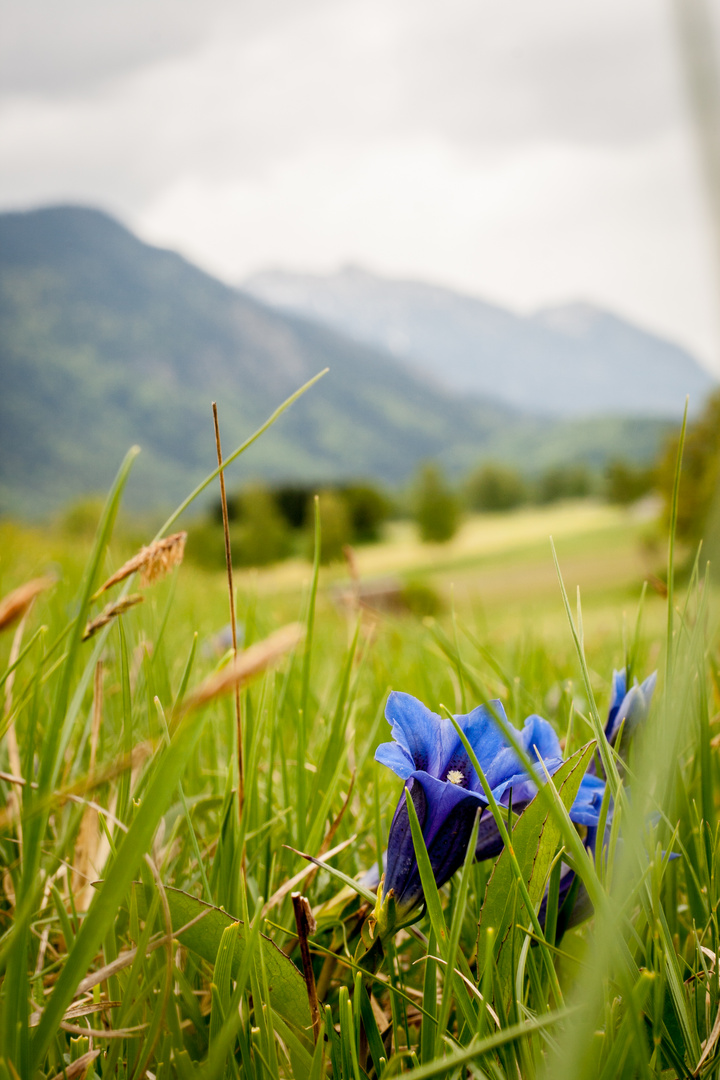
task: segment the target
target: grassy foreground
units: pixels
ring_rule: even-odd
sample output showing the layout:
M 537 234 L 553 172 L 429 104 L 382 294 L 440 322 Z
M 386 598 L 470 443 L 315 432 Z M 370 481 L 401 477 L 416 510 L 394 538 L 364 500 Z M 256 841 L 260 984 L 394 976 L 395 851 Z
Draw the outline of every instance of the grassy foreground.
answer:
M 94 591 L 130 554 L 111 538 L 128 462 L 110 496 L 95 542 L 86 549 L 8 526 L 2 529 L 2 594 L 55 564 L 58 579 L 0 639 L 0 676 L 4 698 L 0 768 L 0 1076 L 251 1077 L 475 1076 L 497 1078 L 720 1075 L 720 1021 L 717 720 L 720 704 L 719 653 L 710 590 L 697 572 L 682 595 L 641 597 L 640 525 L 610 510 L 569 510 L 550 527 L 539 513 L 470 525 L 453 546 L 428 553 L 406 537 L 359 555 L 360 572 L 422 575 L 446 596 L 447 612 L 435 621 L 336 609 L 316 569 L 295 565 L 238 580 L 238 611 L 250 663 L 239 683 L 243 776 L 240 807 L 235 697 L 209 681 L 231 660 L 214 649 L 213 636 L 228 619 L 223 579 L 183 564 L 143 590 L 130 578 L 93 601 Z M 389 735 L 382 709 L 391 687 L 457 713 L 497 696 L 517 727 L 533 711 L 549 718 L 565 742 L 565 758 L 601 735 L 613 668 L 626 665 L 641 679 L 658 666 L 661 683 L 626 770 L 612 770 L 613 824 L 606 851 L 589 860 L 550 784 L 529 843 L 530 809 L 514 821 L 517 861 L 472 862 L 438 893 L 427 882 L 428 914 L 385 944 L 379 964 L 362 962 L 372 897 L 351 883 L 379 861 L 402 784 L 372 757 Z M 541 934 L 516 879 L 520 873 L 536 907 L 548 880 L 556 891 L 562 847 L 594 902 L 594 916 L 562 936 L 550 917 Z M 319 1023 L 313 1031 L 292 891 L 307 895 L 313 916 L 307 941 L 319 1006 Z M 571 597 L 574 632 L 567 619 L 546 536 L 552 528 L 568 589 L 583 586 L 583 613 Z M 86 624 L 125 590 L 145 598 L 83 641 Z M 265 650 L 261 643 L 280 626 L 299 618 L 303 635 Z M 305 861 L 297 851 L 319 855 L 334 871 Z

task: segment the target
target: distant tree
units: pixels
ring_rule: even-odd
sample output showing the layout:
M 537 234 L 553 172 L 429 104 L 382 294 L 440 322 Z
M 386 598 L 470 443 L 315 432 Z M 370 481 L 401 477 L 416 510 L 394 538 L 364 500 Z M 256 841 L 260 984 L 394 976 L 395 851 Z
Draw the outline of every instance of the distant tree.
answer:
M 605 478 L 605 489 L 607 498 L 612 504 L 627 505 L 633 503 L 652 490 L 655 484 L 656 474 L 655 468 L 651 466 L 637 466 L 622 460 L 616 460 L 609 463 L 606 469 Z
M 521 504 L 527 497 L 526 485 L 518 471 L 510 467 L 494 463 L 488 463 L 475 470 L 470 476 L 466 487 L 468 503 L 472 510 L 487 511 L 502 511 L 509 510 Z
M 244 489 L 240 497 L 238 522 L 233 531 L 232 543 L 233 547 L 233 561 L 239 565 L 250 566 L 259 566 L 278 561 L 288 555 L 290 548 L 290 539 L 287 526 L 281 515 L 271 494 L 264 486 L 257 484 Z
M 299 530 L 304 528 L 307 522 L 309 505 L 312 501 L 313 494 L 316 489 L 309 485 L 288 483 L 273 488 L 273 497 L 279 512 L 290 529 Z
M 344 546 L 350 543 L 352 538 L 352 527 L 347 504 L 341 493 L 330 489 L 319 493 L 319 508 L 321 539 L 321 562 L 326 565 L 342 558 Z M 312 559 L 314 550 L 314 500 L 308 503 L 307 523 L 308 535 L 307 549 L 308 555 Z
M 688 426 L 684 447 L 678 501 L 677 534 L 679 538 L 695 544 L 702 539 L 709 540 L 712 531 L 714 544 L 717 540 L 717 514 L 720 509 L 716 504 L 720 485 L 720 390 L 709 397 L 701 416 Z M 668 440 L 658 467 L 658 484 L 664 500 L 666 522 L 670 519 L 673 485 L 679 438 L 679 432 Z
M 222 525 L 217 522 L 213 508 L 208 518 L 189 522 L 187 528 L 188 535 L 185 550 L 185 558 L 190 561 L 208 571 L 219 571 L 225 567 L 225 550 L 223 530 Z M 233 552 L 235 555 L 234 528 L 231 532 L 231 542 Z
M 447 542 L 454 536 L 460 523 L 460 508 L 458 499 L 447 484 L 439 468 L 432 464 L 427 464 L 420 469 L 416 485 L 416 507 L 415 516 L 423 542 Z
M 229 522 L 235 522 L 241 517 L 242 511 L 242 491 L 227 492 L 226 500 Z M 222 500 L 218 497 L 213 503 L 209 515 L 210 519 L 216 524 L 223 527 L 223 519 Z
M 345 501 L 350 518 L 353 542 L 374 542 L 379 539 L 381 527 L 389 515 L 391 508 L 391 504 L 384 494 L 375 487 L 367 483 L 359 483 L 343 486 L 339 491 Z
M 427 581 L 419 580 L 410 580 L 403 586 L 400 597 L 403 604 L 411 614 L 419 618 L 434 617 L 440 614 L 444 607 L 442 599 L 438 592 Z
M 574 465 L 572 466 L 558 466 L 550 468 L 541 475 L 537 487 L 537 501 L 542 504 L 547 504 L 569 498 L 584 498 L 593 492 L 593 478 L 586 465 Z
M 67 535 L 75 537 L 92 537 L 96 532 L 103 510 L 105 499 L 101 496 L 90 495 L 76 501 L 66 508 L 61 517 L 60 524 L 61 528 Z

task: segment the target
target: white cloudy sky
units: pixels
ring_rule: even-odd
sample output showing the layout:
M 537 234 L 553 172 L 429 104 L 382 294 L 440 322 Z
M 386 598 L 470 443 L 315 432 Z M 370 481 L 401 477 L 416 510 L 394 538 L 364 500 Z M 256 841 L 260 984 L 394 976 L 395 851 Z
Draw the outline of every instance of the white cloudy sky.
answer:
M 720 329 L 709 229 L 687 113 L 669 0 L 92 0 L 0 0 L 0 210 L 58 201 L 89 202 L 114 212 L 147 239 L 173 247 L 230 281 L 270 266 L 324 271 L 351 261 L 385 273 L 418 277 L 455 286 L 522 310 L 579 297 L 606 304 L 692 347 L 703 361 L 720 373 Z

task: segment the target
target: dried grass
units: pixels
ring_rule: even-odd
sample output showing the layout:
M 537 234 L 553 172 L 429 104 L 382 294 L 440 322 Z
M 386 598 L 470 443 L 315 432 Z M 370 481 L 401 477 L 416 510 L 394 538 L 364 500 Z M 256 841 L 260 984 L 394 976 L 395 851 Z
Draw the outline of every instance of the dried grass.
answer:
M 94 893 L 91 882 L 100 869 L 98 856 L 104 834 L 101 830 L 97 811 L 93 807 L 86 806 L 75 842 L 72 875 L 72 890 L 77 911 L 86 911 L 91 903 Z M 97 751 L 103 712 L 103 665 L 100 660 L 95 667 L 92 724 L 90 744 L 90 760 L 87 778 L 88 784 L 92 784 L 96 769 Z
M 266 669 L 297 645 L 303 636 L 304 628 L 301 624 L 291 623 L 272 634 L 268 638 L 251 646 L 225 667 L 208 678 L 186 699 L 183 712 L 198 708 L 235 687 L 241 687 L 252 678 Z
M 25 614 L 37 595 L 54 585 L 57 579 L 47 576 L 34 579 L 15 589 L 0 601 L 0 631 L 8 628 Z
M 138 604 L 144 601 L 143 595 L 137 594 L 131 594 L 115 603 L 107 605 L 99 615 L 88 623 L 85 628 L 82 639 L 83 641 L 87 640 L 116 617 Z
M 93 600 L 114 585 L 124 580 L 136 572 L 140 572 L 140 587 L 147 587 L 163 577 L 174 567 L 182 563 L 187 533 L 183 531 L 157 541 L 143 548 L 106 580 L 94 595 Z

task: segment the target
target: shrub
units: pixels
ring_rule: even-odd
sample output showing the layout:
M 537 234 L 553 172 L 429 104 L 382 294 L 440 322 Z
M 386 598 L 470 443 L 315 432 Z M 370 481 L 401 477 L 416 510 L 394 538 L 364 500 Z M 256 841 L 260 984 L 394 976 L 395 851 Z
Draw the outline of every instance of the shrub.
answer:
M 190 523 L 187 528 L 188 534 L 185 549 L 185 557 L 203 569 L 211 571 L 222 570 L 225 566 L 225 550 L 224 537 L 222 525 L 214 521 L 214 511 L 210 520 L 200 520 Z
M 416 508 L 415 517 L 419 528 L 422 542 L 448 542 L 456 533 L 460 522 L 460 509 L 458 500 L 447 484 L 439 468 L 431 463 L 421 467 L 416 487 Z
M 410 613 L 420 618 L 437 616 L 442 612 L 444 605 L 438 592 L 431 586 L 423 581 L 409 580 L 401 590 L 400 599 Z
M 572 466 L 557 466 L 549 469 L 540 477 L 537 489 L 537 501 L 542 504 L 547 504 L 568 498 L 578 498 L 585 497 L 591 494 L 593 489 L 593 478 L 586 465 L 574 465 Z
M 243 566 L 259 566 L 278 561 L 289 554 L 291 545 L 287 525 L 278 510 L 275 501 L 269 491 L 260 485 L 254 485 L 244 490 L 241 497 L 239 523 L 235 531 L 235 538 L 233 544 L 233 562 Z
M 609 501 L 621 505 L 627 505 L 636 501 L 651 490 L 655 483 L 655 468 L 646 466 L 637 466 L 621 460 L 615 460 L 607 466 L 605 478 L 606 486 L 606 495 Z
M 60 521 L 60 527 L 66 535 L 79 538 L 91 538 L 96 532 L 104 506 L 104 499 L 98 496 L 88 496 L 71 504 L 64 512 Z
M 294 530 L 300 530 L 306 526 L 308 518 L 308 507 L 312 502 L 313 488 L 304 484 L 284 484 L 273 489 L 272 495 L 279 513 L 288 527 Z
M 379 540 L 381 527 L 389 515 L 391 508 L 390 502 L 378 489 L 367 483 L 358 483 L 343 487 L 340 492 L 346 503 L 351 525 L 353 542 L 373 542 Z
M 524 502 L 527 496 L 526 487 L 522 478 L 517 470 L 500 464 L 490 463 L 481 467 L 471 474 L 467 484 L 467 497 L 469 506 L 474 510 L 485 511 L 503 511 L 512 509 Z
M 291 552 L 291 537 L 285 522 L 279 513 L 273 498 L 266 488 L 258 484 L 249 486 L 233 496 L 228 502 L 228 513 L 233 564 L 237 566 L 262 566 L 281 560 Z M 221 507 L 219 503 L 210 510 L 207 520 L 189 526 L 186 550 L 188 557 L 198 565 L 210 570 L 222 569 L 225 565 L 225 546 Z
M 350 543 L 352 538 L 351 523 L 347 505 L 344 499 L 336 490 L 326 490 L 319 494 L 319 507 L 321 538 L 321 563 L 326 565 L 342 558 L 344 546 Z M 314 550 L 314 502 L 309 502 L 307 516 L 308 538 L 307 549 L 308 557 L 312 558 Z

